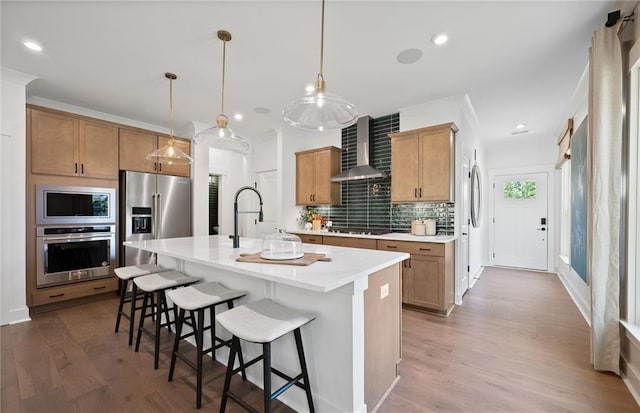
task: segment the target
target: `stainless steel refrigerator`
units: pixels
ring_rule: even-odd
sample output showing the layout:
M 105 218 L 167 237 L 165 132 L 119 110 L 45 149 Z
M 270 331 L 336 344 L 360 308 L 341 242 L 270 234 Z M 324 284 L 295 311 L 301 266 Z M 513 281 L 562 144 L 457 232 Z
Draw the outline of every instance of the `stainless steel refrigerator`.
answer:
M 120 243 L 120 266 L 150 263 L 155 263 L 155 254 L 132 248 L 127 248 L 122 245 L 122 241 L 134 241 L 165 238 L 192 236 L 191 182 L 190 178 L 126 171 L 122 171 L 120 177 Z

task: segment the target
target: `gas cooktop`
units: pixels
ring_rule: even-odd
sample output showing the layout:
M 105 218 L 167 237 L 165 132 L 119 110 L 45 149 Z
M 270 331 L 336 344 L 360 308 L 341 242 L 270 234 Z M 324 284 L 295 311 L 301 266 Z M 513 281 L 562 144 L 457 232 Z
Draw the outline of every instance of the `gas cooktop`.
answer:
M 387 229 L 373 229 L 367 228 L 345 227 L 330 227 L 327 232 L 334 233 L 354 234 L 367 235 L 381 235 L 391 233 L 391 230 Z

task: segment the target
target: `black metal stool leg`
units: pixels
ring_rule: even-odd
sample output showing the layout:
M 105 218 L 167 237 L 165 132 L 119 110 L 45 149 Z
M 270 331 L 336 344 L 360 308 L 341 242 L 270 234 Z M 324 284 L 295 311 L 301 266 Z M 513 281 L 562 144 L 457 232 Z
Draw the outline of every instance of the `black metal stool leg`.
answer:
M 129 338 L 128 345 L 131 346 L 132 344 L 134 330 L 135 320 L 135 313 L 137 305 L 137 301 L 138 297 L 137 285 L 132 280 L 132 292 L 130 306 L 131 304 L 130 310 Z
M 126 287 L 128 282 L 127 280 L 123 280 L 119 280 L 120 287 L 121 289 L 120 300 L 118 310 L 115 327 L 115 332 L 118 333 L 121 318 L 125 299 L 126 293 Z M 124 288 L 123 285 L 123 281 L 124 281 Z
M 238 356 L 239 362 L 241 369 L 241 374 L 243 381 L 247 381 L 246 370 L 244 364 L 243 356 L 241 346 L 239 346 L 238 349 Z M 234 306 L 233 301 L 228 301 L 227 304 L 229 310 L 234 308 Z
M 264 400 L 264 413 L 271 413 L 271 343 L 263 343 L 263 366 Z
M 310 413 L 314 413 L 315 411 L 312 398 L 311 388 L 309 380 L 305 357 L 303 348 L 301 335 L 300 328 L 294 329 L 294 335 L 298 354 L 301 368 L 302 372 L 302 377 L 304 381 L 306 395 L 310 411 Z
M 230 387 L 230 383 L 233 373 L 233 367 L 235 363 L 235 358 L 236 352 L 239 347 L 239 340 L 235 335 L 232 339 L 232 343 L 228 361 L 223 390 L 223 394 L 221 400 L 220 413 L 224 413 L 225 411 L 228 398 L 228 394 Z
M 146 312 L 148 307 L 148 303 L 149 293 L 145 292 L 144 295 L 143 299 L 143 303 L 140 320 L 139 324 L 135 348 L 135 352 L 138 352 L 139 350 L 140 341 L 142 333 L 144 326 L 144 320 L 146 317 Z
M 216 352 L 217 340 L 215 320 L 215 305 L 213 305 L 209 307 L 210 321 L 211 341 L 212 351 L 211 349 L 213 361 L 216 361 Z
M 198 317 L 197 324 L 194 326 L 196 335 L 197 359 L 196 369 L 197 379 L 197 409 L 201 408 L 202 390 L 203 361 L 203 354 L 204 320 L 204 309 L 199 309 L 197 312 Z
M 185 310 L 181 308 L 177 319 L 176 328 L 176 333 L 173 348 L 170 366 L 168 378 L 168 381 L 172 381 L 177 356 L 176 355 L 179 350 L 179 343 L 181 339 L 181 334 L 184 320 Z

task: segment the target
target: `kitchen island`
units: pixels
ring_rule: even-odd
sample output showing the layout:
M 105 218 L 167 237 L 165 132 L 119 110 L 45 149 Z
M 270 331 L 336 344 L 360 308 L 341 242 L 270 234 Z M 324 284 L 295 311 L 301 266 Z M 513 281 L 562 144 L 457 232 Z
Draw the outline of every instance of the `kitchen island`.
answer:
M 126 242 L 127 247 L 157 253 L 159 264 L 208 281 L 218 281 L 230 288 L 245 290 L 249 293 L 238 304 L 243 304 L 266 297 L 284 305 L 316 314 L 316 319 L 301 329 L 316 410 L 320 412 L 364 412 L 373 410 L 398 378 L 396 366 L 400 359 L 401 323 L 401 263 L 410 256 L 404 253 L 304 244 L 304 252 L 326 254 L 331 262 L 318 262 L 305 266 L 240 262 L 235 260 L 243 253 L 260 252 L 262 240 L 241 238 L 240 248 L 232 249 L 232 241 L 224 236 L 202 236 L 181 238 Z M 286 336 L 274 342 L 272 359 L 275 367 L 289 374 L 297 373 L 299 369 L 293 338 Z M 293 389 L 282 394 L 279 399 L 297 411 L 308 411 L 305 393 L 299 389 Z M 262 367 L 259 363 L 247 370 L 249 381 L 262 386 Z M 243 342 L 243 351 L 248 359 L 258 354 L 260 346 Z M 216 352 L 217 360 L 226 365 L 228 351 L 225 347 Z M 273 389 L 281 384 L 278 377 L 273 375 Z

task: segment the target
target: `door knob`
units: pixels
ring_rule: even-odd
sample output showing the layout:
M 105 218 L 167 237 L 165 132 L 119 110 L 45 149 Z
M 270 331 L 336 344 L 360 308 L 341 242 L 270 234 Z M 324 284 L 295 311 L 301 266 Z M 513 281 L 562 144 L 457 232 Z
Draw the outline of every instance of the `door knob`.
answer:
M 546 228 L 542 227 L 543 228 L 539 228 L 536 230 L 545 231 L 546 231 Z

